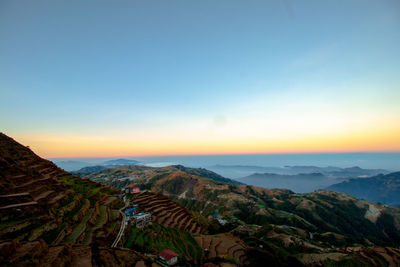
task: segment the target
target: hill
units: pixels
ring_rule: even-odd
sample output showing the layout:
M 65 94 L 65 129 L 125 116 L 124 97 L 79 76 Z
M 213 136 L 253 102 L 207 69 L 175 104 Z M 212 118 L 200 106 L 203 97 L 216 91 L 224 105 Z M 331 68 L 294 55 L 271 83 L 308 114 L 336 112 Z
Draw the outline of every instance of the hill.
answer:
M 103 165 L 112 165 L 117 166 L 130 165 L 134 165 L 139 163 L 139 161 L 127 159 L 115 159 L 113 160 L 109 160 L 104 162 Z
M 87 166 L 92 166 L 93 164 L 84 161 L 66 160 L 59 161 L 57 160 L 53 160 L 54 163 L 59 167 L 67 171 L 74 171 L 83 168 Z
M 400 172 L 397 172 L 384 175 L 378 175 L 373 177 L 367 178 L 357 178 L 349 179 L 343 182 L 329 186 L 327 190 L 342 192 L 373 202 L 379 202 L 394 206 L 400 206 Z
M 348 168 L 343 168 L 331 166 L 326 167 L 310 166 L 295 166 L 273 167 L 256 166 L 236 165 L 214 165 L 207 168 L 218 173 L 226 177 L 233 178 L 240 178 L 248 176 L 257 173 L 263 174 L 265 173 L 281 175 L 293 175 L 315 173 L 320 173 L 328 177 L 333 178 L 351 177 L 355 178 L 360 177 L 372 176 L 380 174 L 386 174 L 390 172 L 382 169 L 364 169 L 357 166 L 352 167 Z
M 312 192 L 319 189 L 324 188 L 332 184 L 340 182 L 344 180 L 343 178 L 332 177 L 325 174 L 319 173 L 303 173 L 292 175 L 288 175 L 269 173 L 257 173 L 241 178 L 237 178 L 237 180 L 247 184 L 269 188 L 286 188 L 298 193 Z
M 117 187 L 121 188 L 133 182 L 144 182 L 150 180 L 150 179 L 160 175 L 167 175 L 171 173 L 178 172 L 186 173 L 187 174 L 211 179 L 217 182 L 227 183 L 232 184 L 242 184 L 242 183 L 231 179 L 225 178 L 215 173 L 205 169 L 199 168 L 191 168 L 185 167 L 181 165 L 173 165 L 165 167 L 152 167 L 136 165 L 129 165 L 116 168 L 110 168 L 104 169 L 97 171 L 88 173 L 82 172 L 77 173 L 82 177 L 89 178 L 90 180 Z
M 0 265 L 27 266 L 38 265 L 49 266 L 71 264 L 75 266 L 82 265 L 86 266 L 106 264 L 111 265 L 117 265 L 122 261 L 133 264 L 139 261 L 144 261 L 149 267 L 152 261 L 134 251 L 124 250 L 109 247 L 115 238 L 120 227 L 121 217 L 118 210 L 123 206 L 123 202 L 113 195 L 120 192 L 116 189 L 74 176 L 57 167 L 51 162 L 43 159 L 36 155 L 27 147 L 21 145 L 0 132 Z
M 71 160 L 58 160 L 56 159 L 52 161 L 58 166 L 63 169 L 67 171 L 74 172 L 79 172 L 83 171 L 86 173 L 91 170 L 94 170 L 89 168 L 96 168 L 102 167 L 103 169 L 108 168 L 115 168 L 120 166 L 129 165 L 135 165 L 139 163 L 139 161 L 128 159 L 117 159 L 102 161 L 104 162 L 91 163 L 83 161 Z

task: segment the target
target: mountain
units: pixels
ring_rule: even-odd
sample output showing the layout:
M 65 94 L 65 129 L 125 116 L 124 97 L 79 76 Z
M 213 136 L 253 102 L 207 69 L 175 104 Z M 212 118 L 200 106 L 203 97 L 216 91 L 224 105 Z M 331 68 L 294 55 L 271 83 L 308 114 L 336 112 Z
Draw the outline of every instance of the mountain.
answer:
M 308 166 L 295 166 L 273 167 L 254 166 L 240 165 L 214 165 L 207 168 L 222 175 L 226 177 L 233 178 L 239 178 L 251 175 L 255 173 L 267 173 L 285 175 L 295 175 L 303 173 L 320 173 L 330 177 L 352 177 L 354 178 L 362 176 L 373 176 L 379 174 L 386 174 L 390 172 L 382 169 L 363 169 L 356 166 L 348 168 L 342 168 L 330 166 L 326 167 Z
M 92 173 L 106 169 L 113 168 L 115 168 L 115 166 L 110 166 L 94 165 L 96 166 L 92 166 L 84 167 L 76 171 L 71 171 L 71 173 L 76 175 L 81 176 L 87 175 L 91 173 Z
M 134 165 L 139 163 L 139 161 L 126 159 L 116 159 L 114 160 L 110 160 L 106 161 L 101 165 L 113 165 L 117 166 L 128 165 Z
M 132 160 L 120 159 L 116 159 L 118 160 L 112 160 L 106 161 L 101 165 L 87 166 L 75 171 L 71 171 L 71 173 L 76 175 L 81 176 L 87 175 L 95 172 L 107 169 L 116 168 L 121 166 L 130 165 L 135 165 L 139 163 L 138 161 Z
M 389 171 L 381 169 L 363 169 L 357 166 L 353 166 L 355 167 L 346 168 L 335 171 L 332 171 L 328 173 L 333 176 L 352 177 L 365 177 L 372 176 L 380 174 L 387 174 L 390 172 Z
M 220 182 L 232 184 L 242 184 L 240 182 L 223 177 L 215 173 L 205 169 L 199 168 L 191 168 L 185 167 L 181 165 L 173 165 L 165 167 L 153 167 L 137 165 L 129 165 L 116 168 L 109 168 L 90 173 L 76 172 L 78 174 L 82 177 L 88 178 L 94 181 L 109 185 L 116 187 L 122 188 L 130 183 L 135 182 L 142 180 L 146 181 L 158 175 L 167 175 L 179 171 L 185 173 L 199 176 L 209 178 L 215 181 Z
M 84 167 L 94 165 L 92 164 L 87 162 L 81 161 L 75 161 L 69 160 L 67 161 L 54 161 L 55 164 L 59 167 L 67 171 L 72 171 L 77 170 Z
M 181 165 L 173 165 L 173 167 L 184 172 L 185 172 L 196 175 L 209 178 L 219 182 L 229 183 L 232 184 L 238 184 L 236 185 L 243 184 L 243 183 L 227 178 L 224 177 L 216 173 L 203 168 L 191 168 L 185 167 Z
M 95 167 L 99 169 L 100 171 L 100 167 L 109 168 L 114 168 L 119 166 L 128 165 L 135 165 L 139 163 L 139 161 L 128 159 L 114 159 L 112 160 L 108 160 L 103 162 L 95 163 L 91 163 L 83 161 L 76 161 L 72 160 L 64 161 L 59 161 L 55 160 L 54 163 L 61 168 L 67 171 L 70 171 L 76 173 L 89 173 L 87 172 L 94 169 L 87 168 L 89 167 Z
M 400 172 L 397 172 L 384 175 L 378 175 L 373 177 L 367 178 L 357 178 L 349 179 L 343 182 L 329 186 L 327 189 L 328 190 L 347 193 L 366 200 L 373 202 L 379 202 L 394 206 L 400 206 Z
M 286 175 L 270 173 L 256 173 L 242 178 L 237 178 L 238 181 L 248 184 L 268 188 L 286 188 L 298 193 L 302 193 L 311 192 L 345 180 L 342 178 L 338 178 L 325 175 L 327 174 L 317 173 L 302 173 L 294 175 Z

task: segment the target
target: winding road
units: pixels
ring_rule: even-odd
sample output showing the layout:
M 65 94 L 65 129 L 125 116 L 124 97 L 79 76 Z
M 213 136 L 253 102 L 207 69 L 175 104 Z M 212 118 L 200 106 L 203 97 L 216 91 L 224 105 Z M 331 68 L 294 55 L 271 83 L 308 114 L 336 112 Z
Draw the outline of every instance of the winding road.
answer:
M 126 216 L 123 210 L 129 206 L 129 201 L 128 199 L 125 203 L 125 206 L 118 211 L 122 214 L 122 220 L 120 229 L 116 238 L 112 244 L 111 247 L 116 247 L 120 241 L 121 238 L 124 233 L 125 227 L 127 223 Z

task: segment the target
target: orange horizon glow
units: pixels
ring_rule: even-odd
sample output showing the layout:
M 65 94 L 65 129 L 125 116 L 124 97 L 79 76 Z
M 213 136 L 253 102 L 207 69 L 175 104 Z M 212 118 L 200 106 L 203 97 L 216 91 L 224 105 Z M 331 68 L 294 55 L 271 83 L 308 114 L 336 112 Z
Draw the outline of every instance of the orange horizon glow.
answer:
M 206 120 L 191 120 L 164 125 L 158 125 L 151 128 L 126 128 L 116 127 L 99 131 L 90 131 L 74 133 L 70 131 L 34 132 L 6 132 L 6 134 L 14 138 L 19 142 L 30 147 L 39 155 L 46 158 L 146 157 L 152 156 L 259 154 L 335 153 L 376 152 L 400 152 L 400 124 L 394 123 L 400 120 L 400 116 L 394 113 L 383 116 L 379 114 L 344 114 L 334 110 L 314 112 L 306 112 L 301 115 L 293 111 L 288 111 L 266 116 L 253 116 L 235 117 L 223 123 L 214 124 Z
M 80 137 L 18 136 L 13 137 L 24 145 L 29 146 L 34 152 L 43 157 L 48 158 L 78 158 L 133 157 L 170 156 L 220 155 L 257 154 L 286 154 L 341 153 L 375 153 L 379 152 L 384 153 L 391 153 L 400 152 L 400 131 L 391 131 L 384 133 L 372 133 L 361 135 L 347 135 L 303 137 L 294 139 L 286 138 L 263 139 L 258 137 L 253 139 L 223 139 L 196 141 L 192 140 L 178 140 L 174 139 L 160 140 L 143 140 L 136 142 L 129 139 L 98 138 Z

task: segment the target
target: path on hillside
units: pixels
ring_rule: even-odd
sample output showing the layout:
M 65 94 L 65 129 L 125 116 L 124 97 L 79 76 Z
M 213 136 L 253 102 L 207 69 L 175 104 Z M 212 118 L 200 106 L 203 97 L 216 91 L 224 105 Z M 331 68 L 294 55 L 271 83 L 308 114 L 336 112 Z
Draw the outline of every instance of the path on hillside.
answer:
M 112 244 L 111 247 L 116 247 L 119 242 L 121 238 L 124 233 L 124 230 L 127 223 L 126 218 L 126 214 L 122 211 L 129 206 L 129 201 L 128 199 L 125 203 L 125 206 L 118 211 L 122 214 L 122 218 L 121 227 L 118 234 L 116 238 Z

